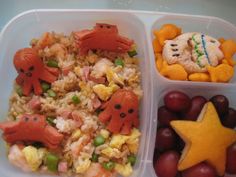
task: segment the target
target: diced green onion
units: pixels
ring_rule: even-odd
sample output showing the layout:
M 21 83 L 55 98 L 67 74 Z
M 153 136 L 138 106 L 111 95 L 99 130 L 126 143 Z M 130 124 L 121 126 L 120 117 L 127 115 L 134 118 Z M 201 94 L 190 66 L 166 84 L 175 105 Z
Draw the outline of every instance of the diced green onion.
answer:
M 115 163 L 111 161 L 107 162 L 105 162 L 102 164 L 103 168 L 110 171 L 115 167 Z
M 77 95 L 73 95 L 75 96 L 71 96 L 73 97 L 71 98 L 74 104 L 79 104 L 81 101 Z
M 56 97 L 56 93 L 52 90 L 50 88 L 47 92 L 50 97 Z
M 56 118 L 51 117 L 47 117 L 46 119 L 47 123 L 53 126 L 55 125 L 54 120 Z
M 19 86 L 16 86 L 16 92 L 19 96 L 23 96 L 23 91 L 21 87 L 22 86 L 17 85 Z
M 52 67 L 58 68 L 58 62 L 55 60 L 48 60 L 47 65 L 47 66 Z
M 93 152 L 91 159 L 92 162 L 98 162 L 98 159 L 99 155 L 94 153 Z
M 57 170 L 59 159 L 59 157 L 51 153 L 49 153 L 48 155 L 47 153 L 46 160 L 46 165 L 48 169 L 49 170 L 54 172 L 58 171 Z
M 135 50 L 131 50 L 133 51 L 128 51 L 128 55 L 131 57 L 133 57 L 137 55 L 137 51 Z
M 50 88 L 50 84 L 46 83 L 47 82 L 42 82 L 41 84 L 43 91 L 43 92 L 47 92 Z
M 132 166 L 135 165 L 136 161 L 136 156 L 134 155 L 129 155 L 128 158 L 128 163 L 129 161 Z
M 120 66 L 124 67 L 124 62 L 121 58 L 117 58 L 115 61 L 115 65 L 118 66 Z
M 96 137 L 95 136 L 94 142 L 94 146 L 96 146 L 96 147 L 101 145 L 105 143 L 105 138 L 103 136 L 99 135 Z

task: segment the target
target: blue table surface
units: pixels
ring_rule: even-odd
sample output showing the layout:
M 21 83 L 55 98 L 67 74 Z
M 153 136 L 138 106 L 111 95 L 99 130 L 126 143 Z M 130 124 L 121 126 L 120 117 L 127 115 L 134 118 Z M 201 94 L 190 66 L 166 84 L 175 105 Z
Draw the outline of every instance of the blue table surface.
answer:
M 219 17 L 224 19 L 236 25 L 236 0 L 0 0 L 0 31 L 6 23 L 13 17 L 18 14 L 24 11 L 31 9 L 42 9 L 44 8 L 61 9 L 65 8 L 78 9 L 123 9 L 159 11 L 166 12 L 184 13 L 189 14 L 206 15 Z

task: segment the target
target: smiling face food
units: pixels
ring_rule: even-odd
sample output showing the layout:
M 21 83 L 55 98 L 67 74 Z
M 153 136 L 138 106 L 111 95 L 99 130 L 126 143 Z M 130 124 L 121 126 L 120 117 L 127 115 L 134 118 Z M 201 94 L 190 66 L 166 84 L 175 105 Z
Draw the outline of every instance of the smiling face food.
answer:
M 220 47 L 220 43 L 218 40 L 206 35 L 199 33 L 185 33 L 181 35 L 172 40 L 166 40 L 163 49 L 163 56 L 166 60 L 168 64 L 181 64 L 185 69 L 188 73 L 205 72 L 207 71 L 207 66 L 212 66 L 214 67 L 218 65 L 223 58 L 224 57 L 222 52 L 219 47 Z
M 110 177 L 119 175 L 130 176 L 136 161 L 141 133 L 139 129 L 139 104 L 142 97 L 142 91 L 140 85 L 140 72 L 135 47 L 132 40 L 119 35 L 118 29 L 115 25 L 103 24 L 98 24 L 91 30 L 83 30 L 72 33 L 68 36 L 47 31 L 41 38 L 31 40 L 31 47 L 18 50 L 14 56 L 13 63 L 18 74 L 14 84 L 14 89 L 10 99 L 10 106 L 8 114 L 8 121 L 0 123 L 0 128 L 3 132 L 3 138 L 9 146 L 8 158 L 11 163 L 25 171 L 52 172 L 64 176 L 85 176 Z M 119 122 L 119 126 L 114 125 Z M 108 34 L 109 38 L 105 38 Z
M 154 30 L 155 39 L 153 41 L 153 45 L 156 58 L 156 64 L 157 68 L 162 75 L 170 79 L 175 80 L 187 80 L 191 81 L 212 82 L 229 82 L 234 74 L 234 65 L 233 56 L 236 51 L 236 42 L 232 40 L 222 40 L 220 41 L 210 36 L 197 32 L 190 32 L 181 34 L 181 29 L 176 26 L 172 24 L 165 24 L 158 30 Z

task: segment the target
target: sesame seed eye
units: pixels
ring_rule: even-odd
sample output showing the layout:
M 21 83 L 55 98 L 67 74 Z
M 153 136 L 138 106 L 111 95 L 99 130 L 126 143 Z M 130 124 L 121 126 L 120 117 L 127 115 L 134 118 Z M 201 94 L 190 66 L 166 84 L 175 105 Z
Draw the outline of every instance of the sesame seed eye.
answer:
M 132 109 L 130 109 L 129 108 L 128 113 L 130 113 L 130 114 L 134 112 L 134 110 Z
M 120 108 L 121 110 L 121 105 L 120 104 L 116 104 L 114 107 L 114 108 L 119 110 Z
M 27 118 L 26 116 L 24 119 L 25 122 L 28 122 L 29 120 L 28 116 Z
M 37 117 L 33 117 L 35 118 L 32 120 L 36 122 L 38 119 Z

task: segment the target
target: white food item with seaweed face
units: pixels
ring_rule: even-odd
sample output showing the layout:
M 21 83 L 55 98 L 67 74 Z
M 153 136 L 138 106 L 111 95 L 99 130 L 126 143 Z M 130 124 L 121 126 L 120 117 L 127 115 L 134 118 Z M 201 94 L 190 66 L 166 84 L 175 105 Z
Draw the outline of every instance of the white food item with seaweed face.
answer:
M 201 33 L 194 32 L 192 33 L 185 33 L 179 36 L 172 40 L 166 40 L 165 43 L 162 54 L 164 59 L 166 60 L 168 64 L 179 64 L 183 66 L 188 73 L 202 72 L 206 72 L 207 70 L 207 66 L 216 66 L 220 63 L 218 62 L 224 58 L 223 54 L 219 47 L 220 47 L 220 42 L 216 39 L 207 35 L 205 35 Z

